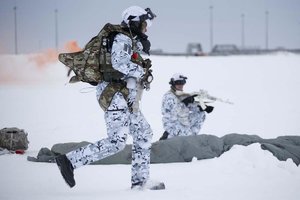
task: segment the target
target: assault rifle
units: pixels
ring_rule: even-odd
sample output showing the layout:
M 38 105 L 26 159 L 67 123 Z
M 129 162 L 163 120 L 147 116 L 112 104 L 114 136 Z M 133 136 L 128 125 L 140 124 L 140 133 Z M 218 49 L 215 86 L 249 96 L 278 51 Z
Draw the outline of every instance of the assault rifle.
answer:
M 224 103 L 231 104 L 233 104 L 233 102 L 231 102 L 231 101 L 227 99 L 228 100 L 224 100 L 222 99 L 211 95 L 205 90 L 200 89 L 199 92 L 195 92 L 191 93 L 191 96 L 195 96 L 195 101 L 200 102 L 211 103 L 217 101 Z

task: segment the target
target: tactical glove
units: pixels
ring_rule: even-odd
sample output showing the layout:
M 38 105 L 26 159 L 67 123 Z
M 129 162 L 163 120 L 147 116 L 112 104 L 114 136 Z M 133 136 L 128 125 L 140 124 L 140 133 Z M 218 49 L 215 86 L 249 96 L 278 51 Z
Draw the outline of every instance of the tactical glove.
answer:
M 187 97 L 181 101 L 186 105 L 186 106 L 191 103 L 194 103 L 195 99 L 193 98 L 197 96 L 198 95 L 193 95 L 188 97 Z
M 142 67 L 146 69 L 150 69 L 152 65 L 151 61 L 152 62 L 150 59 L 145 59 L 142 64 Z
M 204 108 L 203 110 L 201 106 L 198 106 L 200 111 L 204 112 L 202 111 L 204 111 L 208 113 L 211 113 L 213 111 L 214 107 L 212 106 L 206 106 L 205 110 Z
M 213 111 L 214 107 L 212 106 L 207 106 L 205 110 L 207 113 L 211 113 Z

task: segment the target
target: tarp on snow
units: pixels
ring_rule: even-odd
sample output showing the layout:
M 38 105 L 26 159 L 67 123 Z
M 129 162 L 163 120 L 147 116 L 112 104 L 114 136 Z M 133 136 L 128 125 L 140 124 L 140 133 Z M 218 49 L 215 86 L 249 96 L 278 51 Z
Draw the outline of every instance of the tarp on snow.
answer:
M 203 135 L 174 137 L 170 139 L 159 141 L 152 143 L 151 156 L 151 163 L 162 163 L 185 162 L 190 162 L 195 156 L 198 160 L 218 157 L 225 152 L 230 150 L 233 145 L 242 145 L 246 146 L 255 143 L 260 143 L 263 150 L 267 150 L 280 160 L 284 161 L 291 158 L 296 165 L 300 165 L 300 136 L 281 136 L 274 139 L 263 139 L 256 135 L 234 134 L 229 134 L 222 137 L 218 137 L 213 135 L 209 135 L 201 134 Z M 30 161 L 41 162 L 54 162 L 55 156 L 66 153 L 81 147 L 86 146 L 90 142 L 82 142 L 78 143 L 68 143 L 54 144 L 50 151 L 48 148 L 42 148 L 39 152 L 36 158 L 32 157 L 26 158 Z M 132 145 L 127 145 L 123 150 L 116 154 L 96 162 L 91 164 L 131 164 L 131 151 Z

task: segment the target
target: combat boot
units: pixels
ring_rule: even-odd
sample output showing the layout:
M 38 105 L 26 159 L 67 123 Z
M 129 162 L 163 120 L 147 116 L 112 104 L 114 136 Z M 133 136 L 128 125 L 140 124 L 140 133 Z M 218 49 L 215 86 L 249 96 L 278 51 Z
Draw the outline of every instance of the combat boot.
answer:
M 140 182 L 133 184 L 132 183 L 131 189 L 134 190 L 146 190 L 144 189 L 153 190 L 164 190 L 165 188 L 165 184 L 162 182 L 158 182 L 150 180 L 146 181 L 148 182 L 142 183 L 144 182 Z
M 74 169 L 71 163 L 67 157 L 65 156 L 67 155 L 61 155 L 55 158 L 56 164 L 57 164 L 60 171 L 65 181 L 71 188 L 75 186 L 74 172 Z

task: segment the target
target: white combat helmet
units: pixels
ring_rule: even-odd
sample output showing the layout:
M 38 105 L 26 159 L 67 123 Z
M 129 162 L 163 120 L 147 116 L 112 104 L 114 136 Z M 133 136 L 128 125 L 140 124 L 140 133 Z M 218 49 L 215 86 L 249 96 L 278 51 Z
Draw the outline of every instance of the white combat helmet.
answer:
M 187 77 L 180 73 L 175 73 L 177 74 L 174 74 L 170 80 L 169 84 L 172 85 L 176 85 L 176 84 L 180 85 L 184 85 L 186 82 Z
M 147 22 L 147 26 L 150 27 L 152 23 L 152 20 L 157 16 L 148 8 L 144 9 L 138 6 L 132 6 L 123 11 L 122 16 L 122 20 L 125 24 L 129 25 L 129 22 L 132 21 L 145 21 Z

